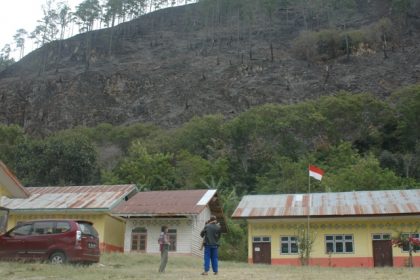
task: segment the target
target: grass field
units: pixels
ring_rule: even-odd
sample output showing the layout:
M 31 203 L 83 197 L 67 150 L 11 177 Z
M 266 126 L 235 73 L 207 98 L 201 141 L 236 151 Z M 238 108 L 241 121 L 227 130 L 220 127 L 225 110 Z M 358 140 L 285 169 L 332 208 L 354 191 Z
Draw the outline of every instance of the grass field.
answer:
M 220 262 L 220 270 L 218 275 L 201 276 L 202 268 L 202 262 L 200 258 L 181 256 L 170 256 L 166 272 L 161 274 L 157 273 L 160 257 L 155 255 L 127 254 L 103 254 L 101 263 L 90 266 L 66 265 L 54 265 L 39 263 L 0 262 L 0 279 L 31 280 L 42 280 L 57 279 L 70 280 L 129 279 L 165 279 L 172 280 L 195 279 L 226 279 L 233 280 L 250 279 L 254 280 L 263 279 L 299 279 L 312 280 L 325 279 L 329 280 L 352 279 L 373 279 L 384 280 L 405 279 L 409 280 L 420 279 L 420 268 L 383 268 L 379 269 L 359 268 L 331 268 L 309 267 L 293 267 L 258 265 L 249 265 L 244 263 L 226 262 Z

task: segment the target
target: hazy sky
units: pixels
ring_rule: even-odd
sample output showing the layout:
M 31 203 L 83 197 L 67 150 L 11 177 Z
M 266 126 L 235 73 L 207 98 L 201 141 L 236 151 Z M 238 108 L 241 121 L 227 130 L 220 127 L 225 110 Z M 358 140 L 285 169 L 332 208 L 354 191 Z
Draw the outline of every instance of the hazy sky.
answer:
M 46 2 L 46 0 L 0 0 L 0 51 L 4 46 L 6 44 L 14 45 L 13 37 L 16 33 L 16 30 L 21 28 L 25 29 L 28 33 L 32 32 L 37 24 L 37 20 L 41 19 L 43 15 L 42 12 L 42 7 Z M 71 7 L 73 11 L 75 6 L 84 0 L 57 0 L 54 2 L 66 2 Z M 27 46 L 25 54 L 29 53 L 33 47 Z

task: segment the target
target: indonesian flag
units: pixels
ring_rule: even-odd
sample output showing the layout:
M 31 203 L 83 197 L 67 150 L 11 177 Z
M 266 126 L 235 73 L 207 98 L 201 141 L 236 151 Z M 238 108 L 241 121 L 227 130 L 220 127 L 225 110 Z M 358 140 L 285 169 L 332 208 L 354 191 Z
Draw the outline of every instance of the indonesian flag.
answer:
M 323 170 L 313 165 L 310 165 L 309 168 L 309 176 L 314 178 L 318 180 L 321 180 L 323 176 L 324 172 Z

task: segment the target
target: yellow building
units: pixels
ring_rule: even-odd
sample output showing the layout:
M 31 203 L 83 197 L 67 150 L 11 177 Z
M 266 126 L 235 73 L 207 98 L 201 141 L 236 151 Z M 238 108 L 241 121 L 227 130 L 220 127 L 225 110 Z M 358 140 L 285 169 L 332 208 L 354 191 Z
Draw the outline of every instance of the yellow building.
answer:
M 0 163 L 0 234 L 6 230 L 8 217 L 8 210 L 3 203 L 3 199 L 8 198 L 25 198 L 29 197 L 29 194 L 14 175 L 1 160 Z
M 22 221 L 41 219 L 72 219 L 87 220 L 93 222 L 99 234 L 101 251 L 123 251 L 125 225 L 124 220 L 114 217 L 110 215 L 111 210 L 120 203 L 126 200 L 138 191 L 135 185 L 103 185 L 99 186 L 77 186 L 55 187 L 31 187 L 25 188 L 30 195 L 29 198 L 15 199 L 3 198 L 3 207 L 9 208 L 9 216 L 8 229 L 12 228 L 18 223 Z
M 1 160 L 0 162 L 0 200 L 2 197 L 15 198 L 25 198 L 29 197 L 29 194 L 14 175 Z M 0 206 L 4 206 L 2 205 L 0 204 Z
M 310 265 L 346 267 L 403 266 L 407 264 L 409 255 L 408 248 L 399 248 L 392 245 L 391 238 L 402 233 L 419 239 L 420 221 L 420 190 L 397 190 L 393 191 L 371 191 L 332 193 L 296 194 L 274 195 L 254 195 L 244 196 L 232 216 L 235 219 L 246 219 L 248 224 L 248 263 L 263 263 L 285 265 L 300 265 L 302 258 L 298 242 L 307 238 L 312 244 L 308 261 Z M 420 266 L 420 250 L 413 254 L 413 266 Z

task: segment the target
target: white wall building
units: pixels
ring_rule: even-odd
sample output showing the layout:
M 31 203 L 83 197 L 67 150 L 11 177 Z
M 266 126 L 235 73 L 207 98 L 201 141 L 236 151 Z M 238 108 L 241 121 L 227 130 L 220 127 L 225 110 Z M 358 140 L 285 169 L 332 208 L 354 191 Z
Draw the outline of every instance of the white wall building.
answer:
M 216 190 L 177 190 L 173 191 L 158 191 L 142 192 L 138 193 L 127 201 L 121 204 L 113 210 L 113 215 L 126 219 L 125 235 L 124 242 L 124 252 L 159 253 L 158 237 L 162 226 L 167 225 L 171 243 L 170 249 L 170 253 L 175 253 L 202 256 L 203 252 L 200 248 L 202 241 L 200 233 L 204 226 L 210 215 L 215 215 L 221 225 L 223 232 L 226 232 L 226 224 L 219 198 Z

